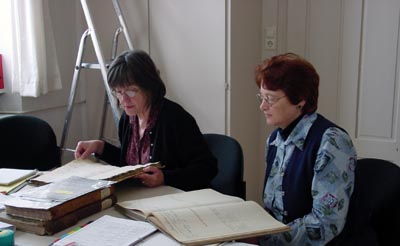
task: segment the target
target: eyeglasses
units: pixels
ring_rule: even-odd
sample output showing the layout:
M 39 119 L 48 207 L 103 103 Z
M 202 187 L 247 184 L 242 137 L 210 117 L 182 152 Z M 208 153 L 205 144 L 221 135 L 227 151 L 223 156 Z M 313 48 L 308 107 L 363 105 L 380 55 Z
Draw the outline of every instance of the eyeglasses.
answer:
M 282 98 L 287 96 L 275 97 L 270 95 L 264 96 L 259 93 L 257 94 L 256 95 L 259 100 L 261 104 L 262 103 L 263 103 L 264 100 L 269 106 L 271 106 L 279 101 Z
M 118 99 L 122 99 L 124 95 L 125 95 L 130 98 L 131 98 L 135 97 L 138 91 L 136 90 L 134 90 L 130 89 L 132 90 L 118 91 L 112 91 L 113 95 L 117 97 Z

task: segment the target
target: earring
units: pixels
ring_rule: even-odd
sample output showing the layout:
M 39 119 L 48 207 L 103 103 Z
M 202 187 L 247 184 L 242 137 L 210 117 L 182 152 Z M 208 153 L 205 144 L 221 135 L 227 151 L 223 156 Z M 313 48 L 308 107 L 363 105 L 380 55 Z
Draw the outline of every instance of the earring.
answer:
M 297 108 L 300 109 L 302 108 L 302 105 L 298 105 Z

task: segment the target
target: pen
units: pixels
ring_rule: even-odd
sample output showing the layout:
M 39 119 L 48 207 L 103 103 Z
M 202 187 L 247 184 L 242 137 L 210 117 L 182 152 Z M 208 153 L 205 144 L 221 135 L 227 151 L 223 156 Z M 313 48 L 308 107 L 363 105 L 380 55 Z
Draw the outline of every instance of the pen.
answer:
M 63 151 L 66 151 L 75 153 L 75 149 L 66 148 L 62 148 Z
M 70 152 L 74 153 L 77 151 L 75 149 L 65 148 L 61 148 L 61 150 Z M 91 153 L 90 155 L 95 156 L 95 153 Z

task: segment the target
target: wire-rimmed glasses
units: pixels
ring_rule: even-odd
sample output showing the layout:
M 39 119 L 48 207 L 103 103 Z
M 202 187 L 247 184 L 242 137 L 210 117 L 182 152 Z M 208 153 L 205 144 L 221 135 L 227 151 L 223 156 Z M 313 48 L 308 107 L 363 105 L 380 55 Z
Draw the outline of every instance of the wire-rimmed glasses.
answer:
M 257 94 L 256 95 L 260 102 L 261 104 L 264 100 L 269 106 L 271 106 L 276 103 L 282 98 L 286 96 L 277 97 L 269 95 L 267 95 L 265 96 L 259 93 Z

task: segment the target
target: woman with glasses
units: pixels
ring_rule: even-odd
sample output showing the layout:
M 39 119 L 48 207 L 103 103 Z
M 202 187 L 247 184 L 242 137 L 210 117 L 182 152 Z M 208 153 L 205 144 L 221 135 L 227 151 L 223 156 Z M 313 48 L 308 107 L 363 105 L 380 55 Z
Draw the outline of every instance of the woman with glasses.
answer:
M 86 158 L 93 153 L 99 158 L 110 164 L 120 166 L 142 164 L 160 161 L 164 168 L 148 167 L 144 169 L 145 173 L 136 176 L 145 186 L 152 187 L 163 185 L 168 185 L 185 190 L 191 190 L 209 187 L 212 179 L 217 174 L 217 161 L 210 151 L 194 118 L 178 104 L 165 98 L 166 90 L 165 86 L 154 63 L 148 54 L 143 51 L 128 51 L 123 53 L 114 60 L 107 73 L 109 86 L 118 100 L 119 104 L 124 110 L 119 122 L 118 134 L 121 146 L 117 147 L 103 140 L 80 141 L 76 146 L 75 158 Z
M 259 88 L 260 108 L 264 115 L 267 124 L 276 127 L 266 142 L 266 171 L 263 195 L 264 208 L 277 219 L 291 227 L 291 231 L 260 239 L 260 245 L 325 245 L 341 232 L 345 223 L 350 199 L 354 184 L 354 171 L 356 163 L 356 151 L 348 134 L 341 128 L 317 113 L 319 76 L 313 66 L 306 60 L 292 53 L 275 56 L 258 65 L 256 69 L 256 82 Z

